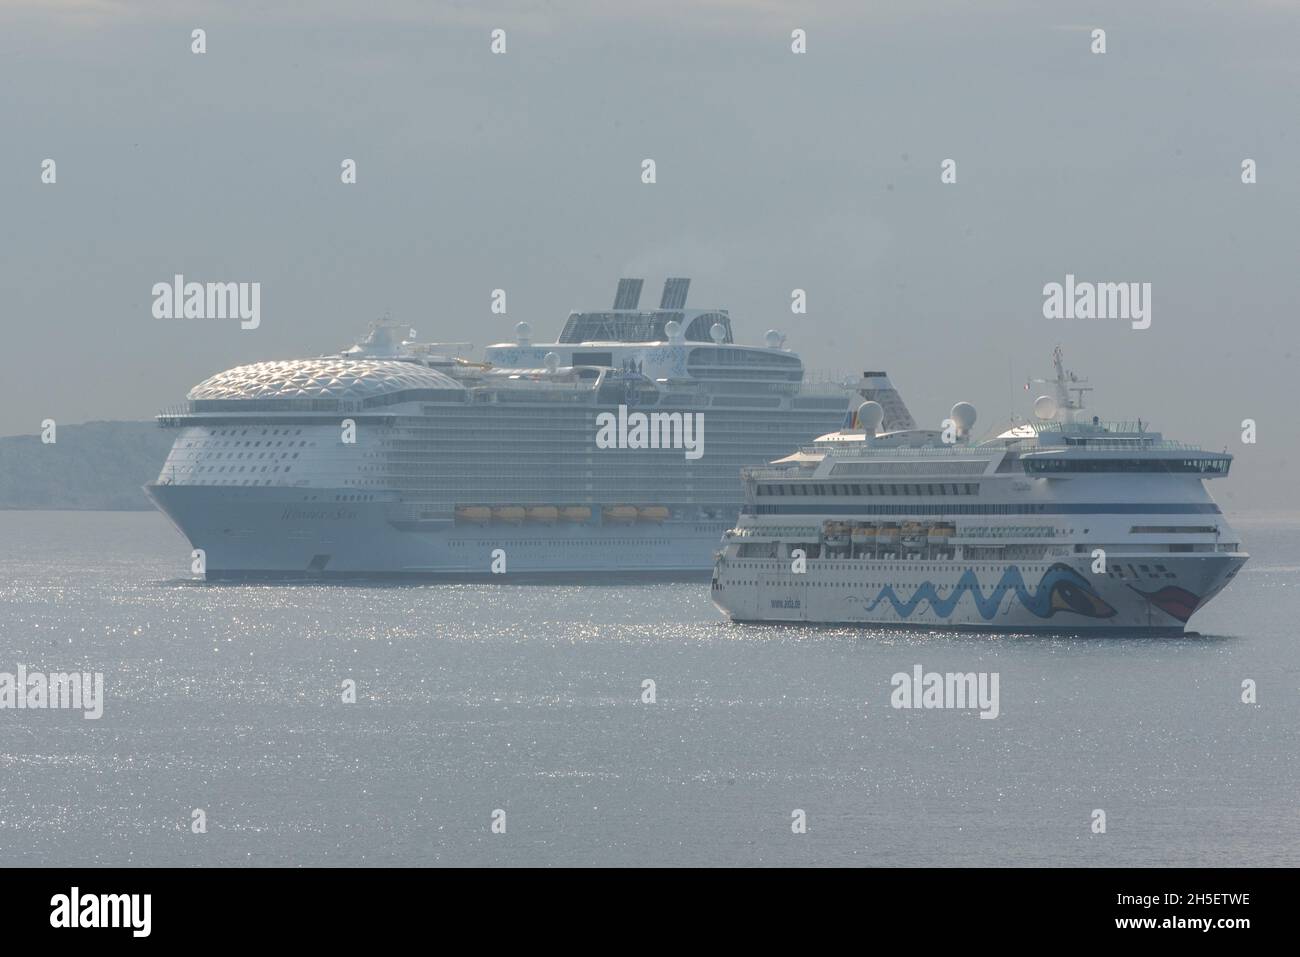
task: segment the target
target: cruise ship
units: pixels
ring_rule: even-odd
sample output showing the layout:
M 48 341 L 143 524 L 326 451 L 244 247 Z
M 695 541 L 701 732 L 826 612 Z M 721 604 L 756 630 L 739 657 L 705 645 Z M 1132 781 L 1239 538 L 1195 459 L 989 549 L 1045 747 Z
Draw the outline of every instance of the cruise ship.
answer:
M 515 341 L 488 346 L 481 362 L 466 358 L 467 344 L 419 343 L 394 321 L 377 321 L 364 341 L 336 355 L 238 366 L 197 384 L 183 405 L 159 415 L 161 425 L 178 430 L 174 446 L 147 494 L 200 553 L 193 566 L 209 579 L 621 573 L 708 574 L 720 533 L 734 525 L 741 503 L 740 468 L 769 461 L 800 441 L 841 424 L 854 399 L 850 384 L 814 383 L 779 333 L 769 330 L 763 347 L 736 344 L 727 310 L 686 308 L 689 279 L 668 279 L 658 309 L 640 309 L 642 279 L 623 279 L 610 310 L 571 313 L 555 342 L 534 342 L 527 322 L 515 326 Z
M 940 430 L 919 429 L 885 372 L 864 372 L 860 385 L 861 402 L 847 426 L 767 466 L 743 469 L 745 502 L 737 525 L 724 534 L 713 572 L 712 600 L 731 620 L 1025 631 L 1183 633 L 1192 615 L 1230 582 L 1249 557 L 1203 483 L 1228 474 L 1232 456 L 1168 440 L 1141 421 L 1106 422 L 1083 411 L 1086 380 L 1065 371 L 1059 347 L 1054 354 L 1055 377 L 1053 393 L 1036 399 L 1033 417 L 982 441 L 973 440 L 974 407 L 957 402 Z

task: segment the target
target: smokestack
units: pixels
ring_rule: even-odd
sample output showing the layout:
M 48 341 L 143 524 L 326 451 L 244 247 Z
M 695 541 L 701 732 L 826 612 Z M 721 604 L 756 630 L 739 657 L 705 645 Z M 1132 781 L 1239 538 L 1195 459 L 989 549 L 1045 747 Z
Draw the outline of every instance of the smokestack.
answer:
M 668 278 L 665 283 L 660 305 L 660 310 L 680 310 L 685 306 L 690 282 L 690 278 Z
M 613 307 L 616 310 L 635 310 L 638 305 L 643 283 L 643 279 L 629 278 L 620 278 Z
M 884 371 L 864 371 L 863 376 L 857 387 L 857 395 L 861 397 L 860 401 L 874 401 L 880 404 L 884 412 L 881 428 L 881 432 L 915 429 L 916 424 L 900 395 Z M 857 403 L 852 403 L 854 409 Z

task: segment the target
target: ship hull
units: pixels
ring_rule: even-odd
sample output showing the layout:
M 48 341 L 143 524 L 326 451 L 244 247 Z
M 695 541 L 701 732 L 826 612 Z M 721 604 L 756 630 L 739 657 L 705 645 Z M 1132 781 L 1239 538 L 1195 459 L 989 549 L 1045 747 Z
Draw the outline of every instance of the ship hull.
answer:
M 359 497 L 347 490 L 319 490 L 306 501 L 300 490 L 271 488 L 245 489 L 149 483 L 144 490 L 194 548 L 203 550 L 203 577 L 207 580 L 321 580 L 425 578 L 554 580 L 572 576 L 631 577 L 707 579 L 721 532 L 732 523 L 724 521 L 601 524 L 598 517 L 589 522 L 482 524 L 456 521 L 453 515 L 429 517 L 391 501 L 348 501 Z
M 812 561 L 805 573 L 792 573 L 788 562 L 719 560 L 714 571 L 712 595 L 715 605 L 735 622 L 856 625 L 1026 632 L 1181 634 L 1192 616 L 1230 581 L 1247 559 L 1244 553 L 1178 558 L 1161 556 L 1163 574 L 1126 579 L 1091 574 L 1088 563 L 1036 562 L 1021 564 L 984 563 Z

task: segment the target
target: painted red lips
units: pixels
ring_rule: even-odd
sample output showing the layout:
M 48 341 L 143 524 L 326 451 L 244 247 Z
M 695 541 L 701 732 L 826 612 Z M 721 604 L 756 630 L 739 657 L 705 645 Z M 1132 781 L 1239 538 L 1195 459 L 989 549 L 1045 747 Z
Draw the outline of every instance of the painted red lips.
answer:
M 1200 602 L 1198 597 L 1185 589 L 1175 586 L 1166 586 L 1154 592 L 1149 593 L 1130 585 L 1135 591 L 1144 596 L 1150 602 L 1168 614 L 1182 622 L 1186 623 Z

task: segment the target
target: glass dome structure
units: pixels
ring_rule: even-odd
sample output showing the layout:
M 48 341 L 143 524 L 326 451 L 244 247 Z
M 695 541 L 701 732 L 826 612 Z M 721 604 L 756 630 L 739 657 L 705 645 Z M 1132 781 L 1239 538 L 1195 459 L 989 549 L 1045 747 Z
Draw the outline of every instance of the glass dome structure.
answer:
M 313 359 L 263 362 L 235 367 L 212 376 L 192 388 L 186 398 L 192 402 L 241 400 L 316 399 L 362 401 L 382 396 L 416 390 L 462 390 L 462 386 L 447 375 L 416 363 L 390 359 L 359 359 L 326 357 Z

